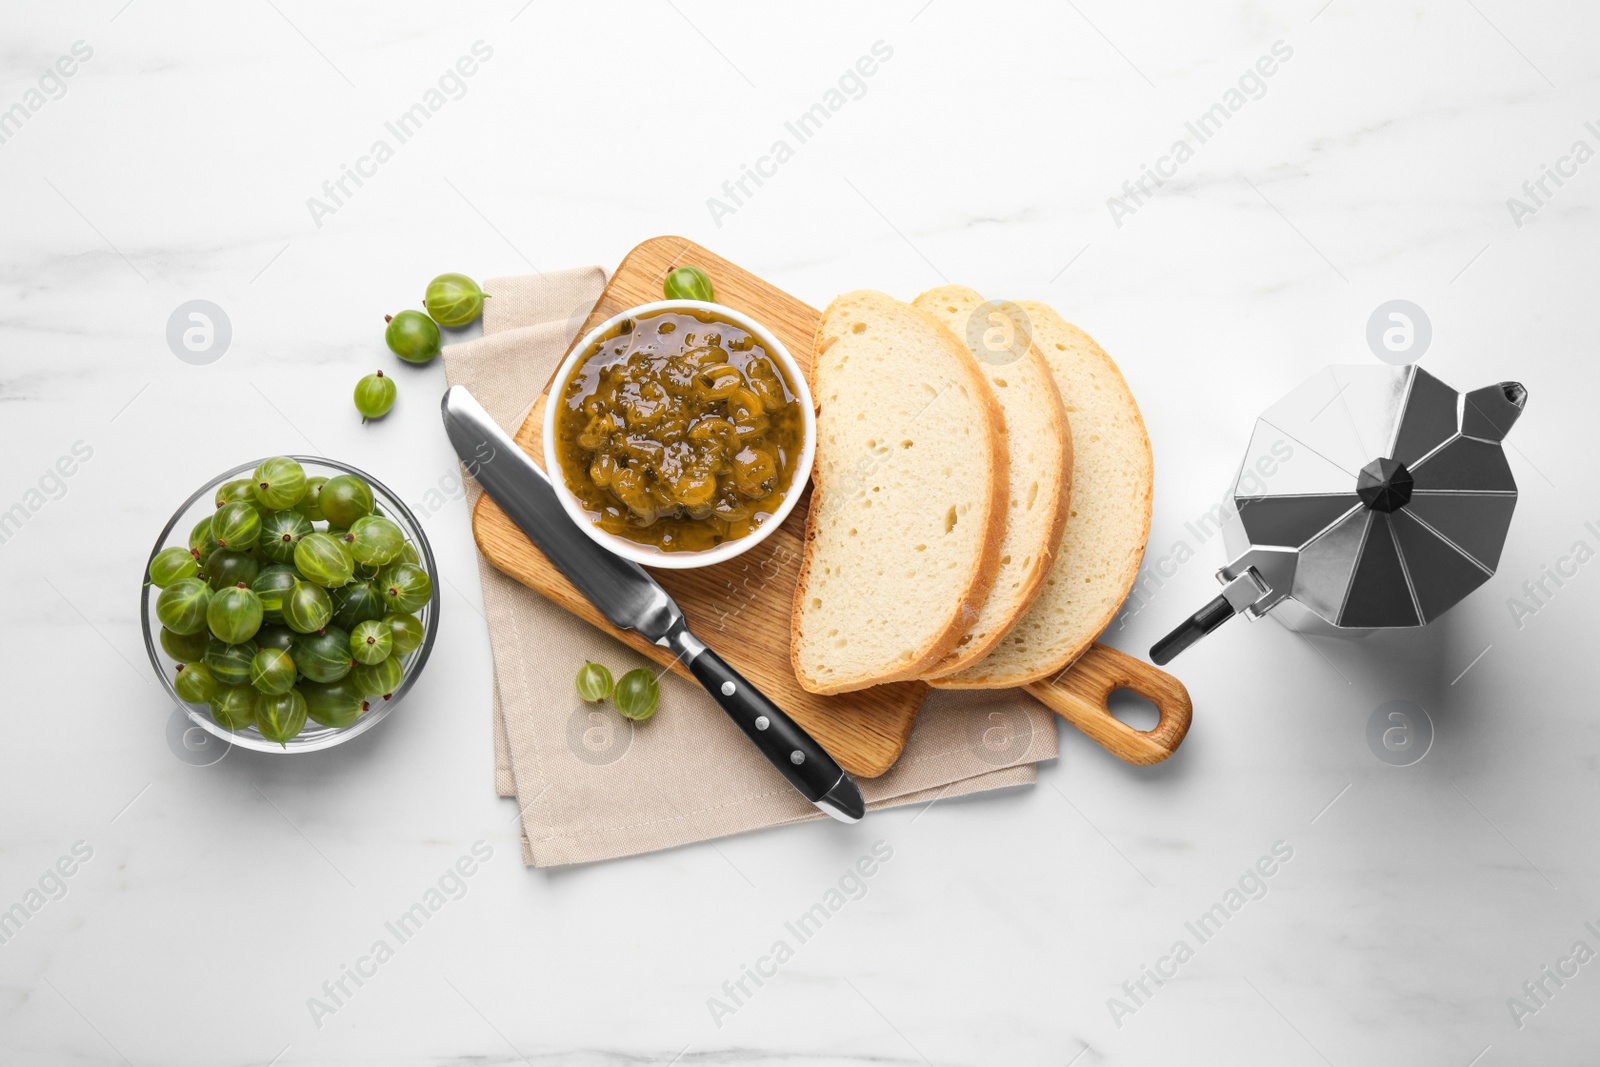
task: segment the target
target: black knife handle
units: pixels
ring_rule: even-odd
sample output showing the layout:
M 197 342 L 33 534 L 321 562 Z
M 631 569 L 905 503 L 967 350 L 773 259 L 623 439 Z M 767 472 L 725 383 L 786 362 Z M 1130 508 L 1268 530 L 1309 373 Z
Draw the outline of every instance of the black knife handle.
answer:
M 1151 660 L 1158 665 L 1165 665 L 1195 642 L 1214 631 L 1235 614 L 1235 610 L 1225 596 L 1218 595 L 1182 624 L 1153 645 L 1150 651 Z
M 838 763 L 780 708 L 709 648 L 705 648 L 688 663 L 689 669 L 694 677 L 713 697 L 734 722 L 796 789 L 814 803 L 833 790 L 845 773 Z

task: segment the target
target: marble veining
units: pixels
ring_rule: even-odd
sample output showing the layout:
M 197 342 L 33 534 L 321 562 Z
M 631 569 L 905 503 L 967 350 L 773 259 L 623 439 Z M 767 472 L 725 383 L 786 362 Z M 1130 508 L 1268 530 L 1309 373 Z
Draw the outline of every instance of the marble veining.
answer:
M 5 727 L 0 752 L 0 1061 L 35 1064 L 1129 1064 L 1548 1064 L 1584 1062 L 1600 1032 L 1600 924 L 1600 846 L 1587 824 L 1600 795 L 1600 733 L 1589 679 L 1600 568 L 1577 562 L 1526 611 L 1527 592 L 1599 522 L 1592 315 L 1600 167 L 1583 166 L 1518 227 L 1506 204 L 1596 120 L 1593 6 L 1485 3 L 1128 5 L 916 0 L 783 8 L 709 1 L 360 6 L 95 0 L 7 9 L 0 83 L 0 516 L 21 505 L 26 519 L 0 528 Z M 1148 599 L 1106 634 L 1135 654 L 1214 594 L 1221 538 L 1172 551 L 1231 481 L 1257 413 L 1324 363 L 1368 361 L 1367 316 L 1395 297 L 1420 304 L 1434 328 L 1424 366 L 1459 390 L 1516 378 L 1531 398 L 1507 448 L 1522 495 L 1497 575 L 1430 628 L 1354 642 L 1234 621 L 1172 665 L 1196 700 L 1195 727 L 1176 759 L 1151 769 L 1121 765 L 1071 729 L 1036 786 L 872 816 L 857 827 L 812 824 L 567 871 L 522 868 L 511 805 L 493 797 L 489 659 L 467 513 L 460 496 L 435 492 L 457 469 L 436 417 L 443 367 L 400 367 L 381 345 L 382 314 L 417 305 L 428 277 L 614 264 L 638 241 L 663 232 L 690 236 L 816 305 L 861 286 L 909 298 L 948 279 L 998 298 L 1047 300 L 1105 344 L 1137 392 L 1153 441 L 1158 480 L 1147 567 L 1169 558 Z M 403 711 L 352 745 L 300 759 L 235 752 L 207 767 L 181 759 L 139 638 L 139 575 L 151 542 L 177 502 L 226 464 L 298 449 L 355 461 L 418 507 L 447 581 L 439 649 Z M 312 213 L 306 201 L 478 40 L 494 57 L 335 213 Z M 894 58 L 733 213 L 715 219 L 705 203 L 879 39 Z M 1279 40 L 1294 57 L 1120 227 L 1106 205 Z M 196 297 L 216 302 L 232 321 L 231 349 L 206 367 L 180 362 L 165 341 L 168 315 Z M 1368 743 L 1370 718 L 1397 699 L 1426 711 L 1432 746 L 1402 767 Z M 896 857 L 802 944 L 786 927 L 875 845 Z M 363 428 L 349 403 L 354 381 L 379 366 L 400 386 L 394 414 Z M 446 902 L 402 942 L 385 926 L 433 890 Z M 59 92 L 44 74 L 80 40 L 94 49 Z M 439 877 L 474 846 L 489 853 L 459 888 Z M 1277 846 L 1294 850 L 1269 879 L 1240 880 Z M 1188 927 L 1220 902 L 1229 915 L 1200 942 Z M 47 475 L 79 443 L 93 454 L 61 480 Z

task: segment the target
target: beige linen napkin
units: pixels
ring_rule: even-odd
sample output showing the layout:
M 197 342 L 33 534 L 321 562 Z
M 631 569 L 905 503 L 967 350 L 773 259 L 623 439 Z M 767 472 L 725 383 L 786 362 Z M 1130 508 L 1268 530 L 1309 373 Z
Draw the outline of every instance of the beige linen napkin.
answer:
M 524 863 L 542 867 L 636 854 L 768 826 L 822 817 L 757 752 L 698 685 L 671 672 L 661 673 L 661 710 L 647 723 L 633 725 L 609 706 L 584 704 L 575 693 L 574 676 L 586 659 L 606 664 L 617 677 L 633 667 L 662 668 L 498 571 L 480 553 L 479 566 L 494 667 L 495 776 L 497 792 L 519 802 Z M 870 809 L 1033 783 L 1036 762 L 1058 755 L 1054 716 L 1032 699 L 1015 690 L 984 693 L 935 692 L 926 703 L 899 762 L 880 778 L 858 780 Z M 492 279 L 487 283 L 482 338 L 444 348 L 447 381 L 466 386 L 503 428 L 514 434 L 600 295 L 607 275 L 598 267 L 541 275 Z M 482 491 L 468 481 L 469 509 Z

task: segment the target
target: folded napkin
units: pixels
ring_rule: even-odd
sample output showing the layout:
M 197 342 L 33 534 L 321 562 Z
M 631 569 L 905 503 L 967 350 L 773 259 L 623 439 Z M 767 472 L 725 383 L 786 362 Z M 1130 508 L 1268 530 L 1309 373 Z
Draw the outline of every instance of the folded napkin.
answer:
M 586 659 L 603 663 L 618 677 L 629 668 L 658 666 L 500 572 L 480 554 L 479 567 L 494 665 L 495 778 L 498 795 L 517 798 L 525 864 L 547 866 L 622 857 L 759 828 L 825 817 L 796 794 L 695 682 L 662 672 L 660 709 L 650 721 L 632 725 L 608 704 L 586 704 L 575 694 L 574 677 Z M 935 692 L 926 702 L 900 760 L 881 778 L 858 780 L 870 809 L 1033 783 L 1036 762 L 1057 756 L 1055 716 L 1017 690 L 988 692 Z M 447 382 L 466 386 L 500 425 L 514 435 L 600 296 L 607 275 L 598 267 L 487 281 L 482 338 L 444 348 Z M 482 490 L 468 480 L 468 505 L 474 506 Z

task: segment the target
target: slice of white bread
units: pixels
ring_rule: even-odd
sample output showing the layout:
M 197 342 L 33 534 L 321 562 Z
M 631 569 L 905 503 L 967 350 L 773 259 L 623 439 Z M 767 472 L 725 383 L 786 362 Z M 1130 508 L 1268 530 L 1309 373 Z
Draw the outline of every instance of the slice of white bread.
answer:
M 963 286 L 944 286 L 924 292 L 912 304 L 941 320 L 966 344 L 970 357 L 987 379 L 1004 413 L 1009 461 L 1007 518 L 996 579 L 972 626 L 924 678 L 954 673 L 981 660 L 997 645 L 1038 596 L 1054 562 L 1068 512 L 1071 443 L 1064 408 L 1048 364 L 1021 330 L 1004 339 L 989 336 L 1001 324 L 989 321 L 996 305 L 987 305 L 983 295 Z M 1010 313 L 1020 320 L 1024 313 L 1010 304 L 991 318 Z
M 956 336 L 930 315 L 875 291 L 857 291 L 840 296 L 825 310 L 815 341 L 811 373 L 813 397 L 818 409 L 814 486 L 793 613 L 792 661 L 799 683 L 811 693 L 832 694 L 918 677 L 944 656 L 974 621 L 997 572 L 1005 519 L 1007 460 L 1003 415 L 990 387 Z
M 1066 409 L 1073 442 L 1071 504 L 1060 553 L 1037 601 L 985 659 L 955 674 L 929 681 L 940 688 L 1003 688 L 1049 678 L 1075 660 L 1111 622 L 1135 580 L 1148 536 L 1151 513 L 1153 469 L 1149 440 L 1134 399 L 1115 363 L 1089 336 L 1045 305 L 1022 301 L 1021 306 L 1031 321 L 1033 342 L 1049 364 Z

